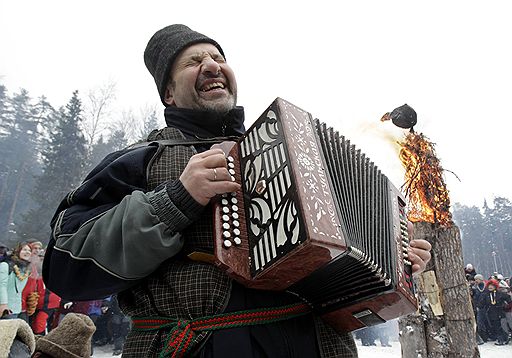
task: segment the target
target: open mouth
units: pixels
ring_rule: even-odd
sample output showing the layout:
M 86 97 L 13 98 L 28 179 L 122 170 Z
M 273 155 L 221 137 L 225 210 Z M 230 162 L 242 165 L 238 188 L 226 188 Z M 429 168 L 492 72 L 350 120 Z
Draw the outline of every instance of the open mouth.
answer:
M 223 83 L 219 82 L 214 82 L 205 85 L 200 88 L 201 93 L 202 92 L 206 92 L 211 91 L 217 89 L 225 89 L 225 85 Z

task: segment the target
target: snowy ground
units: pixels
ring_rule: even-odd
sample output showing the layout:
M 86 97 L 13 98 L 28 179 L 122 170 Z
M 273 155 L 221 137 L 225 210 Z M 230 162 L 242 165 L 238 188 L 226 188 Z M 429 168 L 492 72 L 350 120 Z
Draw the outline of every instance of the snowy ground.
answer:
M 392 347 L 385 347 L 375 346 L 367 347 L 358 345 L 359 358 L 375 358 L 377 354 L 379 358 L 392 358 L 401 357 L 400 345 L 399 342 L 391 342 Z M 481 358 L 508 358 L 512 357 L 512 344 L 505 346 L 497 346 L 492 342 L 479 345 L 480 354 Z
M 378 355 L 379 358 L 394 358 L 401 357 L 400 346 L 399 342 L 391 342 L 392 347 L 385 347 L 375 346 L 367 347 L 358 345 L 359 357 L 362 358 L 374 358 Z M 508 358 L 512 357 L 512 343 L 506 346 L 497 346 L 492 343 L 485 343 L 479 347 L 482 358 Z M 101 347 L 95 347 L 93 358 L 101 358 L 112 357 L 112 346 L 109 345 Z M 359 345 L 361 341 L 357 341 Z

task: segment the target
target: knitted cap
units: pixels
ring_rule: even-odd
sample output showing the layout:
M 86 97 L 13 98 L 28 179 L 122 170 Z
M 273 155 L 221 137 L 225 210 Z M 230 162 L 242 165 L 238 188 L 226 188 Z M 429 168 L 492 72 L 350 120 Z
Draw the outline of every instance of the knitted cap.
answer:
M 162 103 L 167 106 L 164 100 L 166 88 L 173 63 L 180 52 L 189 46 L 198 43 L 210 43 L 217 47 L 217 48 L 224 57 L 224 52 L 218 43 L 212 39 L 204 35 L 192 30 L 187 26 L 180 24 L 175 24 L 166 27 L 156 32 L 149 41 L 144 52 L 144 61 L 156 84 Z
M 53 357 L 64 358 L 88 358 L 91 354 L 91 338 L 96 328 L 92 320 L 86 315 L 74 313 L 68 313 L 64 318 L 59 325 L 45 336 L 38 339 L 36 343 L 36 351 L 44 353 Z

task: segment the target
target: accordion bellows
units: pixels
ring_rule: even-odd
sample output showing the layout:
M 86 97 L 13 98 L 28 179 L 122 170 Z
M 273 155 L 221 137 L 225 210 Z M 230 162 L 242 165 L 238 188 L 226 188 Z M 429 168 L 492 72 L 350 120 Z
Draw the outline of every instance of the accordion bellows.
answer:
M 350 331 L 389 320 L 416 310 L 410 262 L 407 256 L 409 242 L 404 200 L 401 194 L 371 160 L 339 133 L 314 118 L 307 112 L 278 97 L 237 142 L 226 142 L 219 145 L 228 155 L 229 170 L 242 189 L 240 193 L 228 193 L 214 203 L 215 247 L 215 262 L 236 280 L 248 287 L 271 290 L 286 290 L 300 297 L 338 331 Z

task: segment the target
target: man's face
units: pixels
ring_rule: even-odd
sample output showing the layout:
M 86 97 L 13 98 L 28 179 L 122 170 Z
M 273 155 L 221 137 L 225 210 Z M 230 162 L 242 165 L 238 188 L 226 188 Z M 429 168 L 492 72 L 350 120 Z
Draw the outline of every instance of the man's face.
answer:
M 221 113 L 225 113 L 235 107 L 237 96 L 237 87 L 234 73 L 218 50 L 214 45 L 207 43 L 198 43 L 188 47 L 180 53 L 173 64 L 171 71 L 171 80 L 167 87 L 165 98 L 165 102 L 169 105 L 183 108 L 212 111 Z
M 39 244 L 33 244 L 32 247 L 32 255 L 37 256 L 41 250 L 42 248 L 43 247 Z

